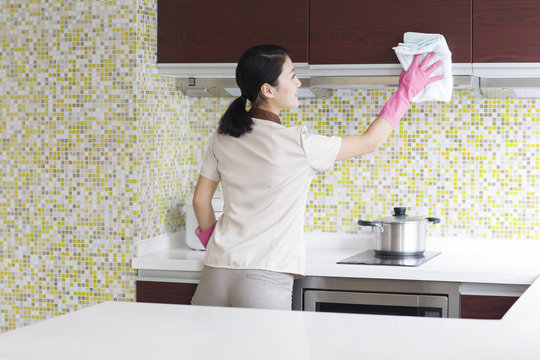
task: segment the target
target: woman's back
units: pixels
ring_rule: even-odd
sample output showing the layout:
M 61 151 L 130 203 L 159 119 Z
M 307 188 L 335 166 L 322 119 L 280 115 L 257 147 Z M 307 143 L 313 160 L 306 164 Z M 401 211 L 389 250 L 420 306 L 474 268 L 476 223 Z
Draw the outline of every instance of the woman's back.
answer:
M 299 272 L 298 263 L 290 264 L 290 256 L 297 258 L 302 247 L 303 220 L 309 184 L 317 169 L 312 167 L 308 156 L 320 148 L 325 148 L 328 153 L 327 167 L 331 166 L 340 144 L 339 138 L 331 138 L 309 135 L 304 127 L 300 126 L 288 128 L 268 120 L 254 119 L 253 130 L 238 138 L 214 132 L 209 145 L 209 152 L 201 170 L 201 175 L 221 182 L 224 198 L 223 216 L 218 222 L 214 234 L 214 241 L 209 245 L 210 255 L 207 263 L 221 266 L 232 261 L 237 266 L 263 265 L 267 270 L 285 266 L 292 272 Z

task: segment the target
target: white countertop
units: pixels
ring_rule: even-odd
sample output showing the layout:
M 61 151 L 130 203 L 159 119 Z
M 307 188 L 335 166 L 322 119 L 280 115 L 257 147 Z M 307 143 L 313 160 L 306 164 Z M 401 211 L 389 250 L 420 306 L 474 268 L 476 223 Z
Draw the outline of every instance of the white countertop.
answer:
M 105 303 L 14 330 L 0 335 L 0 359 L 38 359 L 43 360 L 82 359 L 197 359 L 201 360 L 230 359 L 240 360 L 245 359 L 295 359 L 406 359 L 483 359 L 538 359 L 540 355 L 540 306 L 540 281 L 535 281 L 502 320 L 479 320 L 436 318 L 425 318 L 267 310 L 136 303 Z
M 351 265 L 335 264 L 340 260 L 372 248 L 370 236 L 362 235 L 319 233 L 306 233 L 306 276 L 350 277 L 384 279 L 445 281 L 472 283 L 531 285 L 540 273 L 540 262 L 538 258 L 540 251 L 540 241 L 509 239 L 504 240 L 456 237 L 428 238 L 426 251 L 438 251 L 442 253 L 418 267 L 370 265 Z M 202 269 L 203 251 L 191 250 L 184 243 L 180 236 L 167 241 L 155 246 L 149 240 L 142 246 L 137 257 L 132 260 L 133 268 L 141 270 L 157 270 L 197 272 Z

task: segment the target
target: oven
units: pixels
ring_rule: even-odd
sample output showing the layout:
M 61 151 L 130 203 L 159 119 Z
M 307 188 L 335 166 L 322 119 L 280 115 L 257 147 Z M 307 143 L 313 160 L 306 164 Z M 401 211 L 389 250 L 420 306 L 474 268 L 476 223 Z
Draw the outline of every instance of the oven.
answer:
M 387 315 L 430 317 L 459 317 L 459 283 L 443 282 L 399 280 L 318 277 L 306 277 L 295 281 L 293 293 L 293 309 L 307 311 L 349 313 Z

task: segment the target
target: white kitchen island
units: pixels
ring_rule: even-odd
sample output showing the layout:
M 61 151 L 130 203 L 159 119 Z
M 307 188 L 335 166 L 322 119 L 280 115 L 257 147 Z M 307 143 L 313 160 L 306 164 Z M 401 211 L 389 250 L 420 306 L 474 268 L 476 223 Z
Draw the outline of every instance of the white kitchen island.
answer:
M 489 359 L 540 359 L 540 307 L 540 281 L 535 281 L 502 320 L 474 320 L 439 318 L 426 318 L 265 310 L 154 304 L 108 302 L 11 331 L 0 335 L 0 359 L 131 359 L 209 359 L 296 359 Z
M 364 265 L 339 265 L 335 262 L 370 248 L 369 238 L 352 235 L 311 234 L 307 236 L 307 258 L 306 275 L 361 278 L 458 282 L 470 284 L 522 286 L 528 288 L 501 320 L 483 320 L 436 318 L 243 309 L 136 303 L 105 303 L 20 328 L 0 335 L 0 359 L 251 359 L 516 359 L 540 359 L 540 280 L 536 280 L 540 274 L 540 241 L 445 238 L 428 240 L 428 250 L 443 252 L 419 267 Z M 174 274 L 192 274 L 194 282 L 202 266 L 203 252 L 188 250 L 183 243 L 161 238 L 142 245 L 132 265 L 142 273 L 166 277 L 175 282 Z

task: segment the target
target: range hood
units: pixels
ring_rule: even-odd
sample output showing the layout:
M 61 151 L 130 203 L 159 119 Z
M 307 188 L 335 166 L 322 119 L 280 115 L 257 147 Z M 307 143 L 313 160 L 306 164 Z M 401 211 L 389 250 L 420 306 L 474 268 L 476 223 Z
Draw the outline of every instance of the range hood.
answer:
M 540 63 L 498 63 L 480 64 L 453 64 L 452 67 L 455 89 L 473 89 L 481 96 L 488 98 L 540 98 Z M 310 65 L 306 63 L 295 63 L 295 70 L 302 84 L 298 97 L 309 98 L 330 98 L 333 89 L 382 88 L 393 88 L 397 87 L 402 68 L 400 64 L 336 65 Z M 176 87 L 188 96 L 199 97 L 236 97 L 240 95 L 234 77 L 236 63 L 195 64 L 158 64 L 158 70 L 160 75 L 175 77 Z

